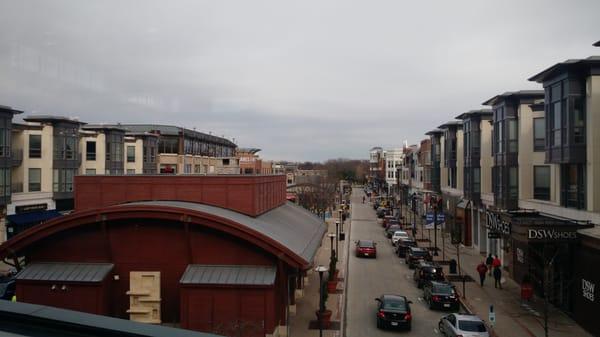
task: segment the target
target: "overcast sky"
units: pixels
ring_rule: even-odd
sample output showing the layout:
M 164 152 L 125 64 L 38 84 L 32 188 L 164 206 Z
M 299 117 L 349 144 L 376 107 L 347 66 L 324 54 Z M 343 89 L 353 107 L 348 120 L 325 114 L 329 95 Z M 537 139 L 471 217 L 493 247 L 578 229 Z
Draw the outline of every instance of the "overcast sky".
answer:
M 423 138 L 425 132 L 469 109 L 480 108 L 481 102 L 504 91 L 541 88 L 526 78 L 562 60 L 600 54 L 591 44 L 600 39 L 600 1 L 527 1 L 523 0 L 425 1 L 341 1 L 224 0 L 202 1 L 52 1 L 0 0 L 0 104 L 24 110 L 26 114 L 47 114 L 75 117 L 89 123 L 158 123 L 184 126 L 233 139 L 241 147 L 259 147 L 264 158 L 319 161 L 331 158 L 367 158 L 371 146 L 400 147 L 405 139 L 414 144 Z

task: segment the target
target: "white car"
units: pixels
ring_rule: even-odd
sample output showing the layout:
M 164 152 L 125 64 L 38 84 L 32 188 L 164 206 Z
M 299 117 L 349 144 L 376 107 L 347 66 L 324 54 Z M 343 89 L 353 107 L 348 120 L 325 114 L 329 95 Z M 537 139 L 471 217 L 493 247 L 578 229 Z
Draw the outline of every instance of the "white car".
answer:
M 407 232 L 403 231 L 395 231 L 392 236 L 391 240 L 393 245 L 396 245 L 399 240 L 402 239 L 408 239 L 409 237 Z
M 454 337 L 458 336 L 467 337 L 489 337 L 489 333 L 485 324 L 478 316 L 465 314 L 451 314 L 441 318 L 439 322 L 439 330 L 441 334 L 447 337 Z

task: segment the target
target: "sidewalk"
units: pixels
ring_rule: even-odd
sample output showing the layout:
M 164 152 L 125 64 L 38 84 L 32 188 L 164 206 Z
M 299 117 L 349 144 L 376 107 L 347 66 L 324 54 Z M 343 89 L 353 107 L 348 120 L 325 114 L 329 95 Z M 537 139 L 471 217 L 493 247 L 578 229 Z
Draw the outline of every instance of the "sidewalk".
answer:
M 319 305 L 319 274 L 311 269 L 305 279 L 305 287 L 301 291 L 297 291 L 295 314 L 290 314 L 289 323 L 289 337 L 315 337 L 319 336 L 319 329 L 309 329 L 310 321 L 316 321 L 316 311 Z M 342 322 L 343 308 L 343 289 L 345 285 L 344 281 L 346 273 L 348 245 L 348 234 L 346 234 L 346 241 L 339 241 L 339 249 L 337 267 L 339 271 L 338 294 L 329 294 L 325 307 L 333 312 L 331 318 L 332 322 Z M 336 228 L 335 223 L 336 218 L 331 218 L 326 220 L 328 227 L 328 231 L 325 235 L 320 248 L 315 259 L 315 267 L 318 265 L 329 266 L 329 261 L 331 252 L 330 245 L 331 247 L 330 238 L 326 235 L 329 233 L 335 233 Z M 341 336 L 341 330 L 323 330 L 323 336 L 328 337 L 336 337 Z M 344 232 L 349 233 L 350 220 L 348 218 L 344 223 Z M 323 273 L 323 279 L 327 279 L 327 273 Z M 337 215 L 338 211 L 333 213 Z
M 465 298 L 463 302 L 469 311 L 488 322 L 489 305 L 493 305 L 496 316 L 496 323 L 493 329 L 496 336 L 503 337 L 533 337 L 544 336 L 544 330 L 543 299 L 535 298 L 526 305 L 521 305 L 520 292 L 520 285 L 506 276 L 506 271 L 501 281 L 503 289 L 494 288 L 494 277 L 487 276 L 483 288 L 479 284 L 479 276 L 475 267 L 486 258 L 473 248 L 460 247 L 460 265 L 462 273 L 469 276 L 475 281 L 465 282 Z M 555 337 L 592 337 L 562 311 L 550 306 L 548 323 L 550 336 Z M 457 259 L 456 247 L 450 243 L 450 239 L 448 235 L 444 238 L 445 260 Z M 463 294 L 463 282 L 453 282 L 461 295 Z M 438 247 L 442 248 L 441 232 L 438 232 Z M 435 260 L 442 260 L 443 253 L 440 249 L 439 256 L 435 256 Z M 421 243 L 422 247 L 428 243 Z

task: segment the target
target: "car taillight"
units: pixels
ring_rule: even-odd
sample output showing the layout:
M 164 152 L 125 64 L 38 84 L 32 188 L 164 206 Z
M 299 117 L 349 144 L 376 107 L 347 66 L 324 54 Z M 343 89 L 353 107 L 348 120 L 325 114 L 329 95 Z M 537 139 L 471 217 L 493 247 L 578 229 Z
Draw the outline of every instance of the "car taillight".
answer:
M 408 312 L 405 316 L 405 320 L 410 321 L 412 318 L 411 314 L 409 313 Z
M 380 310 L 377 315 L 379 318 L 385 318 L 385 315 L 383 310 Z
M 434 295 L 433 297 L 432 295 L 432 300 L 436 302 L 440 301 L 440 297 L 436 295 Z

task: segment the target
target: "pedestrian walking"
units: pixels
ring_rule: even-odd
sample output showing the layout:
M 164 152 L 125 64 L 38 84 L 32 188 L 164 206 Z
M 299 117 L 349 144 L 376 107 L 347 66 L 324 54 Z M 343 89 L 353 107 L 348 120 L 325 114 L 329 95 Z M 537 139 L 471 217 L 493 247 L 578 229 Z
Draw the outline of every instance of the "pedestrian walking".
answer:
M 499 288 L 502 289 L 501 279 L 502 275 L 501 269 L 500 267 L 496 267 L 493 271 L 493 275 L 495 280 L 495 288 Z
M 362 198 L 362 202 L 364 205 L 365 201 L 365 196 L 363 196 Z
M 494 258 L 493 259 L 491 252 L 486 259 L 485 263 L 487 267 L 489 274 L 489 276 L 492 276 L 492 265 Z
M 487 270 L 488 272 L 488 268 L 486 265 L 484 261 L 482 261 L 477 267 L 477 272 L 479 273 L 480 279 L 480 283 L 481 287 L 483 287 L 486 276 Z
M 492 262 L 492 267 L 493 269 L 501 267 L 501 263 L 502 264 L 500 259 L 499 259 L 497 255 L 495 255 Z

